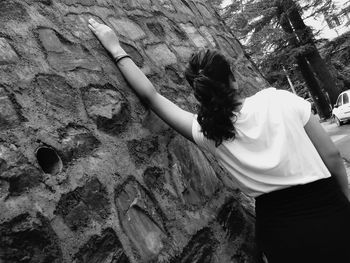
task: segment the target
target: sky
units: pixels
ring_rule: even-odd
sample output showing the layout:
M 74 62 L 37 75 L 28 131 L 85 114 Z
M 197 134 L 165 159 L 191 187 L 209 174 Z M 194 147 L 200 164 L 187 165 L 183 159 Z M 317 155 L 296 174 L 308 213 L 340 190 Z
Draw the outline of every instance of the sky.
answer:
M 320 17 L 313 18 L 309 18 L 304 21 L 307 25 L 317 30 L 320 30 L 320 36 L 318 37 L 323 38 L 332 39 L 345 32 L 349 29 L 347 28 L 342 27 L 338 27 L 335 29 L 329 29 L 329 28 L 325 20 L 324 20 L 323 16 L 318 16 Z M 341 8 L 347 1 L 348 0 L 333 0 L 336 6 Z M 233 0 L 224 0 L 222 6 L 229 4 Z

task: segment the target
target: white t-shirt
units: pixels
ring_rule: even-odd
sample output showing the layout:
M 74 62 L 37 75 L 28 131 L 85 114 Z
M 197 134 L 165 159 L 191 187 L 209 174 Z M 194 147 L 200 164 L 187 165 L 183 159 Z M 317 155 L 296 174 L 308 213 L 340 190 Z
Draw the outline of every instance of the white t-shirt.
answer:
M 215 147 L 214 141 L 207 139 L 202 132 L 196 116 L 193 121 L 192 130 L 193 138 L 197 145 L 213 154 L 221 165 L 226 168 L 237 186 L 247 195 L 256 197 L 262 194 L 300 184 L 305 184 L 323 178 L 331 177 L 331 175 L 305 131 L 304 126 L 310 118 L 311 106 L 309 102 L 287 91 L 269 88 L 261 91 L 250 97 L 246 98 L 234 124 L 237 134 L 234 140 L 224 141 L 219 147 Z

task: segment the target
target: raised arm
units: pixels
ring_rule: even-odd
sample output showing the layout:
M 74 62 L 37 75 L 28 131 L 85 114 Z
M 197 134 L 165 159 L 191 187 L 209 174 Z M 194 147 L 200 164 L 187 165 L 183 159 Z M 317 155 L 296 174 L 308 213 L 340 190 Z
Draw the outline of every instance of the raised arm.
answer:
M 141 99 L 145 103 L 162 119 L 170 126 L 189 140 L 193 141 L 192 132 L 192 123 L 194 116 L 193 114 L 182 109 L 157 92 L 151 82 L 137 66 L 121 47 L 118 39 L 114 31 L 109 27 L 103 24 L 101 24 L 90 18 L 88 26 L 106 49 L 115 59 L 120 70 L 125 78 L 133 89 Z
M 326 166 L 330 172 L 335 178 L 341 187 L 345 195 L 349 198 L 348 180 L 345 168 L 344 163 L 340 155 L 339 151 L 331 140 L 327 133 L 324 130 L 317 119 L 312 114 L 309 120 L 304 127 L 307 134 L 317 150 Z

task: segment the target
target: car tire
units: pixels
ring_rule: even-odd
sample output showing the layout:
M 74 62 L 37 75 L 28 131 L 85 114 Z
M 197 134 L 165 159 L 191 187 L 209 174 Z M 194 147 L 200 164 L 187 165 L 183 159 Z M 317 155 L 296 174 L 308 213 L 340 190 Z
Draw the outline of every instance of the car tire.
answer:
M 338 117 L 334 116 L 335 120 L 336 123 L 339 128 L 343 123 L 344 122 L 340 121 Z

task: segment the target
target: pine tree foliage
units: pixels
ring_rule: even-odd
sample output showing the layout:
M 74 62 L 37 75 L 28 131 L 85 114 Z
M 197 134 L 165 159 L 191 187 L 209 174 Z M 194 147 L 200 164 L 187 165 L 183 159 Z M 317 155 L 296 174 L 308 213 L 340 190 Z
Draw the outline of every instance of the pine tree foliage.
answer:
M 229 4 L 224 7 L 216 0 L 216 6 L 220 9 L 219 12 L 233 32 L 243 43 L 248 54 L 260 68 L 272 85 L 278 84 L 287 87 L 286 74 L 293 74 L 294 82 L 306 87 L 303 83 L 304 79 L 312 95 L 319 103 L 318 108 L 324 110 L 323 117 L 329 117 L 330 112 L 324 96 L 326 90 L 332 101 L 336 99 L 339 90 L 335 85 L 334 79 L 318 52 L 317 47 L 317 42 L 314 37 L 318 32 L 306 26 L 303 19 L 310 16 L 316 17 L 323 15 L 332 15 L 335 6 L 331 0 L 308 0 L 303 1 L 289 0 L 232 0 Z M 296 74 L 298 68 L 302 74 Z M 302 94 L 306 94 L 304 89 Z

